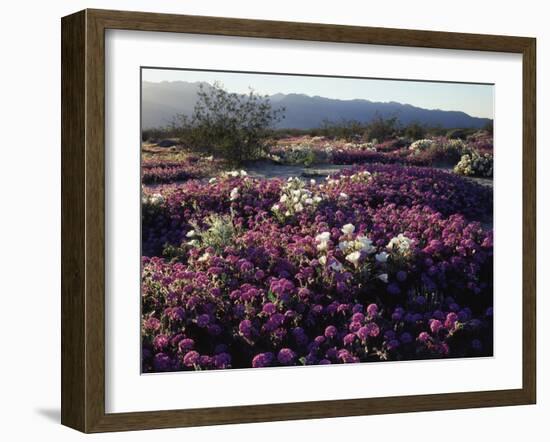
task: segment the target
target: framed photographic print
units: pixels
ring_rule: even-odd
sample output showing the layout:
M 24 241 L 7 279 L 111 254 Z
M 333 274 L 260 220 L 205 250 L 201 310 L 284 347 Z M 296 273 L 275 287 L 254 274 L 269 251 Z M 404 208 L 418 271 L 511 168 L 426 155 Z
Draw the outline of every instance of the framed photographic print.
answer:
M 535 42 L 532 38 L 95 10 L 85 10 L 62 19 L 62 423 L 85 432 L 96 432 L 529 404 L 536 399 L 535 304 Z

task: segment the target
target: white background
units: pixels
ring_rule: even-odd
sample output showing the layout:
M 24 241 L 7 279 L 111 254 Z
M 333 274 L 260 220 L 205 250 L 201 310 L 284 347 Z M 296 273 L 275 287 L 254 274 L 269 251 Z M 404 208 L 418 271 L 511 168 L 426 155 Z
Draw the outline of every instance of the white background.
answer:
M 521 210 L 510 211 L 510 207 L 522 208 L 521 187 L 522 96 L 521 79 L 522 72 L 521 55 L 492 53 L 309 42 L 185 35 L 120 31 L 108 31 L 106 45 L 106 185 L 109 190 L 106 195 L 106 412 L 119 412 L 292 402 L 520 388 L 522 379 L 521 360 L 521 280 L 522 226 Z M 140 376 L 140 331 L 138 326 L 140 281 L 140 238 L 139 153 L 136 149 L 140 118 L 140 65 L 150 66 L 237 69 L 261 72 L 279 72 L 456 81 L 475 81 L 495 84 L 495 142 L 497 153 L 495 167 L 495 357 L 455 360 L 417 361 L 405 363 L 361 364 L 280 369 L 212 371 Z
M 3 205 L 0 220 L 2 231 L 1 277 L 3 345 L 0 364 L 0 380 L 2 424 L 0 432 L 5 440 L 41 439 L 78 440 L 85 437 L 59 425 L 59 393 L 60 225 L 60 128 L 60 42 L 59 17 L 85 7 L 120 9 L 393 27 L 534 36 L 538 38 L 538 135 L 539 203 L 538 260 L 539 264 L 538 299 L 538 359 L 539 363 L 538 406 L 516 407 L 245 425 L 90 436 L 97 440 L 148 440 L 155 437 L 243 440 L 258 438 L 269 440 L 313 438 L 320 440 L 351 437 L 420 440 L 437 437 L 457 442 L 469 434 L 475 441 L 485 437 L 502 440 L 532 437 L 542 441 L 550 429 L 546 417 L 550 412 L 550 385 L 545 375 L 550 369 L 549 328 L 542 315 L 550 306 L 544 295 L 550 288 L 550 279 L 542 270 L 548 266 L 549 233 L 542 228 L 549 220 L 548 198 L 543 202 L 543 189 L 548 189 L 550 177 L 542 169 L 550 167 L 549 154 L 542 148 L 549 145 L 550 137 L 542 128 L 550 118 L 550 87 L 541 80 L 550 76 L 550 30 L 547 26 L 547 14 L 542 1 L 504 2 L 463 1 L 447 6 L 438 1 L 351 2 L 289 1 L 266 2 L 224 1 L 111 1 L 106 0 L 33 2 L 22 0 L 16 3 L 7 3 L 2 12 L 2 63 L 0 89 L 3 110 L 0 125 L 3 142 L 1 184 Z

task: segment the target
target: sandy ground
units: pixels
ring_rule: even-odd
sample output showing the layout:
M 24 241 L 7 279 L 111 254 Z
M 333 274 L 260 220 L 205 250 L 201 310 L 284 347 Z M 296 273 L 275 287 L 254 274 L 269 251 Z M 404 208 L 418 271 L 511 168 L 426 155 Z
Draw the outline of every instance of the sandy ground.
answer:
M 325 177 L 336 173 L 341 170 L 353 167 L 348 165 L 334 165 L 330 164 L 322 165 L 316 165 L 311 167 L 307 167 L 296 165 L 280 165 L 269 162 L 258 162 L 245 168 L 249 176 L 257 178 L 267 178 L 265 179 L 276 178 L 303 177 L 303 178 L 312 177 Z
M 325 177 L 346 169 L 354 167 L 350 165 L 336 165 L 332 164 L 320 165 L 315 165 L 310 167 L 287 165 L 280 165 L 268 162 L 259 162 L 246 167 L 246 170 L 250 176 L 258 178 L 268 178 L 266 179 L 281 177 L 279 178 L 300 177 Z M 466 179 L 488 187 L 493 187 L 493 179 L 489 178 L 467 177 L 462 177 Z M 452 174 L 452 168 L 441 168 Z

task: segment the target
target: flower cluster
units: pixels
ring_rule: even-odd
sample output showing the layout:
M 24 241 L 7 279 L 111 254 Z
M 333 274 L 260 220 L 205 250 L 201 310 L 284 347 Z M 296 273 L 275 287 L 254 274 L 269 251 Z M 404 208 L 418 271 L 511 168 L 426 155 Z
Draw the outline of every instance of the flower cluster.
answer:
M 467 154 L 481 156 L 488 154 L 492 155 L 493 145 L 493 137 L 486 132 L 481 131 L 467 137 L 466 141 L 457 138 L 437 137 L 416 140 L 412 142 L 404 138 L 396 138 L 379 143 L 352 143 L 341 140 L 327 140 L 322 137 L 312 138 L 296 138 L 280 141 L 271 151 L 270 157 L 281 163 L 309 166 L 313 164 L 328 162 L 341 165 L 378 163 L 383 164 L 396 164 L 427 167 L 453 167 L 458 163 L 462 156 Z
M 213 180 L 194 180 L 144 191 L 142 218 L 142 369 L 147 372 L 346 363 L 492 355 L 493 257 L 492 231 L 489 226 L 492 213 L 492 191 L 452 173 L 425 168 L 405 167 L 396 165 L 370 165 L 344 171 L 319 184 L 293 179 L 289 181 L 251 178 L 237 171 Z
M 284 149 L 271 150 L 270 158 L 277 162 L 284 164 L 309 166 L 315 162 L 319 162 L 316 157 L 315 151 L 310 144 L 299 144 L 295 145 L 291 145 Z
M 493 177 L 493 155 L 489 153 L 485 153 L 481 154 L 476 152 L 472 152 L 463 155 L 460 160 L 455 166 L 454 170 L 457 174 L 469 176 L 486 177 Z
M 420 152 L 424 151 L 430 148 L 435 144 L 434 140 L 430 139 L 422 139 L 414 141 L 409 147 L 409 150 L 416 154 Z
M 221 162 L 207 157 L 202 157 L 188 156 L 184 158 L 156 159 L 143 159 L 141 168 L 143 184 L 162 184 L 203 178 L 215 172 L 220 166 Z
M 322 200 L 321 196 L 308 189 L 304 181 L 296 177 L 291 177 L 281 188 L 281 194 L 278 202 L 272 206 L 272 211 L 279 217 L 286 218 L 291 217 L 299 213 L 306 211 L 315 211 L 316 207 Z

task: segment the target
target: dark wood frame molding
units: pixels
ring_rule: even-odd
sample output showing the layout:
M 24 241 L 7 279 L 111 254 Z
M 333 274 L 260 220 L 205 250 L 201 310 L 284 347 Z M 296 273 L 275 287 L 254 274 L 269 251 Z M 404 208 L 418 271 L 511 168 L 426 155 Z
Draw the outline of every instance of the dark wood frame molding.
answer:
M 286 22 L 99 10 L 86 10 L 62 18 L 62 341 L 62 424 L 86 432 L 98 432 L 331 417 L 528 404 L 534 404 L 536 399 L 536 164 L 536 42 L 533 38 Z M 520 389 L 277 404 L 111 414 L 105 413 L 105 280 L 104 261 L 105 239 L 105 173 L 104 169 L 105 131 L 104 37 L 106 29 L 153 31 L 367 44 L 518 53 L 523 57 L 523 383 Z

